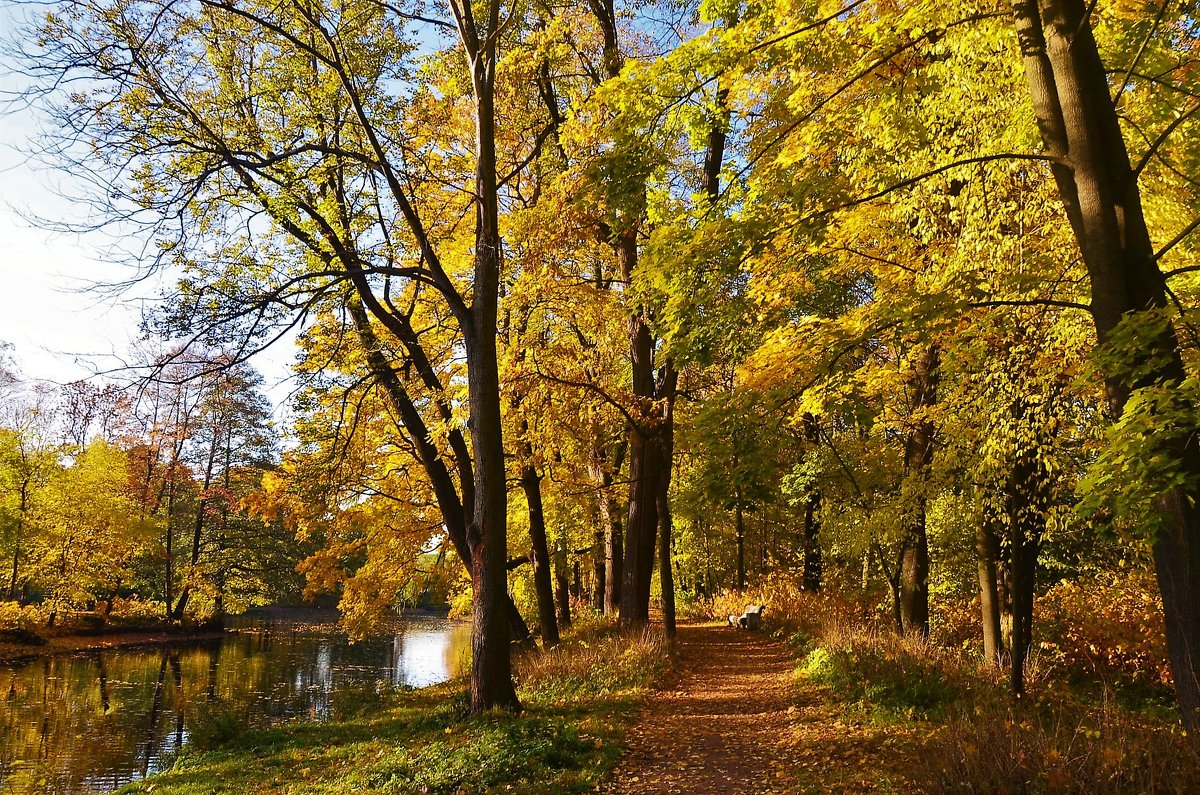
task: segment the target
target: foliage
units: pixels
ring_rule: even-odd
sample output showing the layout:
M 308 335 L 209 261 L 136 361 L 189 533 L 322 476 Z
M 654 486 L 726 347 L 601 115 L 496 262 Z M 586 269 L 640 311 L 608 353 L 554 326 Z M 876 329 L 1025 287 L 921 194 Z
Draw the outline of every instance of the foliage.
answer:
M 1090 578 L 1063 582 L 1049 589 L 1038 601 L 1038 620 L 1043 626 L 1043 640 L 1038 646 L 1040 663 L 1048 677 L 1062 677 L 1084 682 L 1097 681 L 1107 688 L 1133 687 L 1138 689 L 1162 692 L 1172 681 L 1167 659 L 1166 642 L 1156 584 L 1144 571 L 1118 571 Z
M 0 635 L 11 637 L 28 642 L 38 639 L 38 629 L 43 626 L 47 617 L 47 611 L 36 605 L 22 605 L 18 602 L 3 600 L 0 604 Z

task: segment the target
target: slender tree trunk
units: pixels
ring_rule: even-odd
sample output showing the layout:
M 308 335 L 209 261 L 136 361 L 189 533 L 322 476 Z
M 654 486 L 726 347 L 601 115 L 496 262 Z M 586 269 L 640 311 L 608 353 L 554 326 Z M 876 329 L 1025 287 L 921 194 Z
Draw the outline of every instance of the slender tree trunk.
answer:
M 600 496 L 601 515 L 604 527 L 604 577 L 605 589 L 602 604 L 603 614 L 608 615 L 619 614 L 621 586 L 623 581 L 624 535 L 620 515 L 611 494 L 612 473 L 604 472 L 604 484 Z
M 821 493 L 815 486 L 806 499 L 803 523 L 803 570 L 802 581 L 804 589 L 815 592 L 819 591 L 821 586 L 823 563 L 820 542 L 820 519 Z M 814 449 L 820 442 L 820 429 L 817 417 L 811 413 L 805 413 L 803 420 L 804 441 Z
M 603 512 L 598 507 L 595 514 L 595 522 L 592 552 L 592 567 L 593 565 L 591 604 L 594 610 L 603 611 L 606 588 L 606 572 L 605 549 L 606 523 Z
M 802 583 L 805 590 L 816 592 L 821 590 L 823 563 L 820 542 L 820 507 L 821 497 L 819 492 L 814 491 L 805 502 L 805 509 L 803 523 L 803 545 L 804 549 Z
M 1046 152 L 1057 160 L 1051 168 L 1089 275 L 1092 313 L 1100 343 L 1105 344 L 1118 323 L 1130 313 L 1168 308 L 1165 282 L 1144 219 L 1139 188 L 1110 92 L 1107 72 L 1096 45 L 1089 17 L 1090 6 L 1082 0 L 1014 0 L 1014 18 L 1027 80 Z M 1200 520 L 1197 487 L 1178 486 L 1163 493 L 1155 505 L 1158 522 L 1152 546 L 1162 599 L 1169 655 L 1183 722 L 1190 732 L 1200 731 Z M 1183 382 L 1185 373 L 1175 329 L 1171 326 L 1128 353 L 1128 362 L 1107 374 L 1107 396 L 1111 417 L 1121 416 L 1132 389 L 1154 386 L 1169 387 Z M 1200 444 L 1194 427 L 1172 429 L 1163 435 L 1163 445 L 1193 484 L 1200 478 Z M 1140 373 L 1130 384 L 1121 372 Z M 1181 413 L 1196 413 L 1194 406 Z
M 216 430 L 214 427 L 201 493 L 198 502 L 195 520 L 193 527 L 193 535 L 189 565 L 189 577 L 194 576 L 199 561 L 208 501 L 206 494 L 212 484 L 212 478 L 218 450 L 216 438 Z M 183 587 L 171 615 L 173 620 L 178 621 L 183 619 L 190 598 L 191 586 L 188 582 Z
M 568 569 L 569 565 L 568 552 L 565 542 L 561 538 L 557 541 L 554 559 L 555 588 L 558 610 L 558 620 L 563 627 L 567 627 L 571 624 L 570 593 Z
M 997 585 L 997 564 L 999 556 L 999 539 L 985 516 L 978 528 L 976 542 L 978 578 L 980 594 L 984 655 L 984 659 L 988 665 L 999 666 L 1004 649 L 1001 634 L 1000 603 Z
M 24 482 L 20 490 L 18 518 L 15 533 L 14 547 L 9 590 L 9 599 L 17 602 L 18 593 L 19 567 L 21 548 L 21 543 L 28 503 L 28 485 Z
M 743 591 L 746 586 L 745 543 L 746 531 L 740 493 L 740 489 L 735 496 L 736 501 L 735 508 L 736 572 L 736 588 Z
M 526 465 L 522 470 L 521 483 L 528 506 L 529 528 L 532 550 L 531 554 L 535 591 L 543 643 L 547 648 L 559 645 L 559 630 L 555 615 L 555 607 L 551 579 L 551 563 L 548 548 L 540 484 L 541 477 L 532 465 Z M 531 452 L 526 444 L 526 459 Z
M 661 472 L 658 485 L 657 506 L 658 522 L 660 527 L 659 550 L 660 583 L 665 634 L 669 639 L 676 636 L 676 611 L 674 574 L 672 562 L 673 542 L 673 519 L 670 504 L 670 489 L 672 477 L 674 443 L 674 406 L 678 383 L 678 373 L 669 359 L 664 366 L 660 379 L 659 391 L 665 401 L 665 413 L 661 444 L 662 448 Z
M 925 478 L 933 453 L 934 425 L 924 413 L 935 404 L 938 375 L 939 353 L 937 345 L 929 345 L 918 360 L 910 383 L 913 393 L 913 411 L 917 416 L 906 443 L 905 458 L 906 480 L 913 490 L 912 504 L 906 507 L 904 519 L 904 538 L 900 562 L 901 618 L 904 633 L 929 636 L 929 604 L 928 581 L 930 564 L 926 520 Z

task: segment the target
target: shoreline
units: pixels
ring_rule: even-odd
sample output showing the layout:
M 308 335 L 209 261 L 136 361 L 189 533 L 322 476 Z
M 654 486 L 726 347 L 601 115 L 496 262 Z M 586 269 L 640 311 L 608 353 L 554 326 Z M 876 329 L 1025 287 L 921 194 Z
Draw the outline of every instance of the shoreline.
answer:
M 42 643 L 31 643 L 8 639 L 0 639 L 0 666 L 6 666 L 47 657 L 144 646 L 167 646 L 217 640 L 232 632 L 245 631 L 245 627 L 236 626 L 236 619 L 242 616 L 257 620 L 291 622 L 335 623 L 340 615 L 335 608 L 313 607 L 272 607 L 254 608 L 239 616 L 231 616 L 235 623 L 221 628 L 206 627 L 186 628 L 164 626 L 139 629 L 81 629 L 48 635 Z M 412 617 L 416 618 L 427 617 L 448 618 L 448 610 L 417 608 L 404 611 L 398 618 Z
M 114 630 L 110 632 L 73 632 L 50 636 L 41 645 L 9 640 L 0 640 L 0 665 L 10 665 L 52 656 L 144 646 L 166 646 L 222 639 L 225 634 L 225 629 L 172 629 L 163 628 L 140 630 Z

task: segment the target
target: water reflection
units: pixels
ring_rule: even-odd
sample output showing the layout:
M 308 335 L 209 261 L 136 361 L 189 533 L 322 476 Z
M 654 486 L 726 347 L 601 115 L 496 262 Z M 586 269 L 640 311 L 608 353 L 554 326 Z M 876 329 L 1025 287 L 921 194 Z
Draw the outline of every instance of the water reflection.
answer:
M 244 620 L 221 640 L 176 647 L 120 649 L 52 657 L 0 668 L 0 793 L 88 793 L 108 790 L 161 768 L 188 739 L 189 723 L 214 702 L 247 717 L 253 726 L 300 717 L 322 720 L 330 715 L 333 693 L 348 684 L 382 681 L 398 686 L 420 687 L 443 681 L 459 671 L 470 646 L 469 627 L 435 618 L 407 618 L 392 634 L 350 644 L 332 623 L 313 621 L 309 614 L 304 622 L 281 620 Z

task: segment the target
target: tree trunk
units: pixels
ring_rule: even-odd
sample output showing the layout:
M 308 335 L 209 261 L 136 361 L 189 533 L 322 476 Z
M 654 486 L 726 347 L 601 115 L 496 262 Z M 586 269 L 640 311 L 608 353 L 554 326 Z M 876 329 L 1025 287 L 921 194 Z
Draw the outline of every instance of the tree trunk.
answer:
M 617 452 L 616 461 L 612 469 L 608 466 L 607 453 L 597 448 L 593 454 L 593 475 L 599 484 L 598 503 L 603 536 L 603 573 L 599 577 L 604 586 L 603 597 L 596 603 L 605 615 L 615 615 L 619 612 L 621 587 L 623 576 L 623 549 L 624 539 L 619 511 L 613 496 L 612 486 L 615 473 L 619 473 L 623 465 L 624 445 L 619 445 Z M 599 440 L 597 429 L 597 445 Z
M 199 562 L 202 538 L 205 523 L 206 511 L 208 500 L 206 494 L 212 484 L 212 478 L 218 450 L 217 443 L 217 429 L 214 428 L 201 493 L 198 502 L 195 521 L 193 527 L 193 535 L 189 565 L 189 578 L 194 575 Z M 190 598 L 191 584 L 187 582 L 183 587 L 171 615 L 172 620 L 179 621 L 183 619 Z
M 735 583 L 738 590 L 744 590 L 746 586 L 745 543 L 745 525 L 739 490 L 736 496 L 735 514 L 736 568 L 736 579 Z
M 534 584 L 543 644 L 549 648 L 559 645 L 559 632 L 555 614 L 555 606 L 551 578 L 551 564 L 548 547 L 540 485 L 541 477 L 533 465 L 526 465 L 522 470 L 521 483 L 528 506 L 529 529 L 532 549 L 531 556 Z M 531 451 L 524 445 L 527 459 Z
M 657 440 L 643 435 L 645 428 L 635 428 L 630 446 L 630 471 L 631 487 L 629 511 L 626 533 L 620 606 L 620 620 L 624 626 L 640 626 L 649 622 L 649 599 L 654 563 L 655 542 L 658 529 L 657 502 L 661 465 L 661 457 Z
M 360 298 L 348 298 L 345 305 L 354 325 L 371 374 L 381 386 L 399 420 L 398 427 L 412 442 L 431 485 L 449 538 L 467 572 L 471 574 L 473 556 L 468 537 L 467 505 L 474 504 L 474 476 L 470 462 L 457 462 L 456 471 L 463 477 L 472 478 L 456 485 L 444 458 L 432 439 L 432 435 L 399 376 L 386 357 L 382 345 L 370 323 L 360 294 Z M 531 633 L 515 604 L 506 594 L 507 605 L 505 611 L 513 642 L 524 645 L 532 643 Z M 409 355 L 419 352 L 414 335 L 407 334 Z M 455 458 L 466 454 L 464 445 L 452 445 Z
M 570 593 L 568 568 L 569 566 L 568 551 L 564 540 L 560 538 L 557 543 L 554 559 L 555 591 L 557 599 L 558 619 L 563 627 L 567 627 L 571 624 Z
M 607 521 L 606 523 L 603 511 L 597 509 L 595 516 L 595 522 L 592 552 L 592 567 L 593 565 L 591 604 L 594 610 L 603 611 L 606 588 L 606 575 L 605 542 Z
M 19 576 L 19 567 L 21 547 L 21 542 L 28 502 L 28 486 L 23 483 L 20 491 L 18 520 L 16 526 L 9 591 L 9 599 L 17 602 L 17 591 Z
M 1027 79 L 1042 139 L 1049 155 L 1057 159 L 1052 170 L 1089 275 L 1092 314 L 1101 345 L 1127 314 L 1168 307 L 1165 281 L 1144 221 L 1139 188 L 1110 93 L 1107 73 L 1092 32 L 1088 5 L 1081 0 L 1016 0 L 1014 18 Z M 1184 724 L 1192 732 L 1200 731 L 1200 520 L 1197 487 L 1178 486 L 1166 491 L 1156 502 L 1157 526 L 1152 545 L 1163 606 L 1169 656 Z M 1128 352 L 1130 361 L 1106 374 L 1106 393 L 1111 417 L 1121 416 L 1132 389 L 1178 385 L 1186 376 L 1174 327 L 1168 326 L 1138 350 Z M 1181 428 L 1164 435 L 1164 446 L 1193 484 L 1200 478 L 1200 444 L 1194 428 Z M 1121 372 L 1140 372 L 1131 384 Z
M 661 472 L 658 485 L 657 506 L 658 521 L 660 526 L 659 557 L 660 583 L 665 634 L 669 639 L 676 636 L 676 612 L 674 574 L 672 562 L 673 542 L 673 519 L 670 504 L 670 489 L 672 476 L 674 431 L 673 423 L 674 417 L 673 411 L 678 383 L 678 374 L 672 361 L 668 360 L 661 375 L 659 393 L 663 396 L 665 403 L 664 427 L 662 433 Z
M 497 350 L 497 315 L 501 258 L 494 99 L 498 14 L 494 5 L 489 12 L 492 18 L 482 50 L 472 56 L 472 74 L 476 108 L 476 236 L 471 327 L 464 330 L 468 378 L 468 399 L 475 482 L 474 517 L 467 534 L 472 550 L 472 580 L 474 603 L 472 650 L 471 709 L 476 714 L 495 707 L 520 709 L 511 673 L 510 638 L 507 611 L 507 498 Z
M 934 425 L 925 412 L 935 404 L 939 361 L 938 345 L 928 345 L 917 362 L 910 382 L 915 419 L 906 443 L 905 458 L 906 481 L 912 490 L 912 504 L 905 507 L 903 540 L 900 564 L 901 618 L 904 634 L 929 635 L 929 603 L 928 582 L 930 562 L 926 523 L 925 481 L 933 453 Z
M 997 566 L 999 555 L 999 541 L 994 530 L 985 517 L 978 528 L 976 542 L 978 579 L 980 593 L 984 659 L 988 665 L 999 667 L 1004 648 L 1001 635 L 1000 608 L 999 594 L 997 588 Z
M 805 510 L 803 522 L 803 572 L 802 581 L 804 589 L 816 592 L 820 590 L 823 564 L 820 543 L 820 515 L 821 495 L 819 490 L 814 487 L 805 502 Z M 814 449 L 820 442 L 821 431 L 816 415 L 805 412 L 802 422 L 804 441 Z

